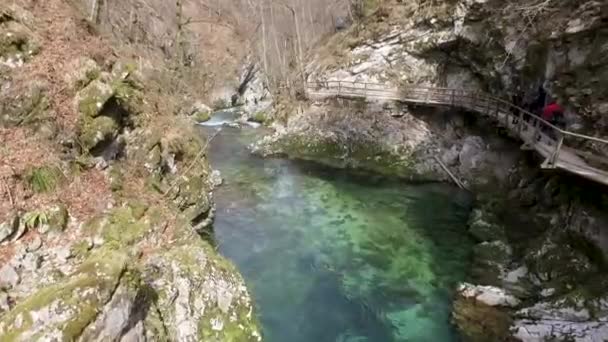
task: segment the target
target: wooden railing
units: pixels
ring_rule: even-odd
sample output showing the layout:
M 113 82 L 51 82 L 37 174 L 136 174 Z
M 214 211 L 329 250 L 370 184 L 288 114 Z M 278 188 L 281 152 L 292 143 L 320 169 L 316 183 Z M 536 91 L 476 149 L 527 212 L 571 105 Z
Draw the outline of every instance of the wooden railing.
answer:
M 363 98 L 398 101 L 402 102 L 426 105 L 455 107 L 483 114 L 491 117 L 496 120 L 499 125 L 505 127 L 511 134 L 520 138 L 524 143 L 523 148 L 535 150 L 545 158 L 543 168 L 559 168 L 608 185 L 608 163 L 608 158 L 601 153 L 588 151 L 608 151 L 608 140 L 576 133 L 562 129 L 534 114 L 507 101 L 488 94 L 464 89 L 410 86 L 395 88 L 385 84 L 342 81 L 325 81 L 306 83 L 306 91 L 309 97 L 320 97 L 335 96 L 349 98 Z

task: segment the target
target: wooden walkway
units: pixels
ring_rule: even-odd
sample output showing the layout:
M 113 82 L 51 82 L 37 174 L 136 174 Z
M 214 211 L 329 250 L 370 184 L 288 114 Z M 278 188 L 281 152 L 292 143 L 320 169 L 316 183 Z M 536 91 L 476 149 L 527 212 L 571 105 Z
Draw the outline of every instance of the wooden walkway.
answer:
M 307 83 L 306 87 L 307 97 L 314 98 L 339 97 L 346 98 L 388 100 L 422 105 L 455 107 L 488 116 L 494 119 L 498 125 L 506 128 L 509 133 L 523 141 L 522 149 L 533 150 L 545 159 L 541 167 L 547 169 L 560 169 L 608 186 L 608 158 L 598 153 L 591 153 L 573 147 L 591 143 L 603 150 L 608 151 L 608 140 L 583 135 L 563 130 L 535 115 L 504 100 L 482 93 L 478 93 L 460 89 L 420 87 L 412 87 L 396 89 L 382 84 L 341 81 L 328 81 Z

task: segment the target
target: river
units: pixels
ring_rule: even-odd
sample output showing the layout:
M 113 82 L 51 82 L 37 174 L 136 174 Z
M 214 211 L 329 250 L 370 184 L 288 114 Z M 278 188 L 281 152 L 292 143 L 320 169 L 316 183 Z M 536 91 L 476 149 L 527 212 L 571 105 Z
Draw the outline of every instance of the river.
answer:
M 261 129 L 220 127 L 221 119 L 216 119 L 201 129 L 208 132 L 221 129 L 210 145 L 211 165 L 222 172 L 225 182 L 215 193 L 217 213 L 214 229 L 214 239 L 221 253 L 233 261 L 243 275 L 253 296 L 262 326 L 265 342 L 322 342 L 459 341 L 457 334 L 450 322 L 451 300 L 455 286 L 465 278 L 470 260 L 472 243 L 466 232 L 466 222 L 473 202 L 469 194 L 450 185 L 434 183 L 410 184 L 397 180 L 327 168 L 316 164 L 280 159 L 264 159 L 251 155 L 245 147 L 261 133 Z

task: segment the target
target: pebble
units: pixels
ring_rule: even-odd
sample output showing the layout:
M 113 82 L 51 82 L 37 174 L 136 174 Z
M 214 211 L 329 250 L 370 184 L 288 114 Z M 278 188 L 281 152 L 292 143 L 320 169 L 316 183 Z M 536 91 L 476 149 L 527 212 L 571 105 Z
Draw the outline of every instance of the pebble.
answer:
M 14 287 L 20 282 L 20 278 L 19 276 L 13 267 L 7 264 L 3 266 L 0 270 L 0 287 Z

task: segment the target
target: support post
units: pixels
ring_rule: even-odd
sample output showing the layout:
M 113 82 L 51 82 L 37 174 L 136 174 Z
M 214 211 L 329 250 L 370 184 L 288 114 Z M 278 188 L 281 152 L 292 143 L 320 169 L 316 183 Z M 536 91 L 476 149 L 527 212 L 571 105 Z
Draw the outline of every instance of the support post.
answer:
M 540 129 L 541 123 L 539 119 L 535 117 L 534 119 L 535 121 L 535 128 L 533 136 L 533 143 L 535 143 L 537 139 L 537 137 L 539 137 L 538 139 L 540 142 L 541 138 L 539 135 L 540 133 Z
M 519 115 L 518 130 L 518 134 L 520 138 L 522 134 L 522 131 L 524 123 L 524 114 L 523 110 L 519 109 L 518 108 Z
M 559 159 L 559 155 L 561 151 L 562 145 L 563 147 L 564 138 L 564 134 L 560 132 L 559 134 L 560 136 L 556 145 L 555 150 L 551 158 L 550 165 L 551 167 L 555 167 L 558 159 Z

